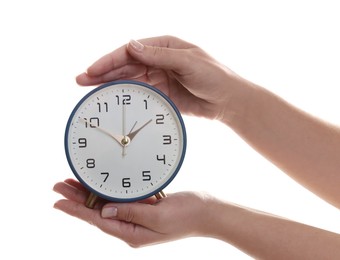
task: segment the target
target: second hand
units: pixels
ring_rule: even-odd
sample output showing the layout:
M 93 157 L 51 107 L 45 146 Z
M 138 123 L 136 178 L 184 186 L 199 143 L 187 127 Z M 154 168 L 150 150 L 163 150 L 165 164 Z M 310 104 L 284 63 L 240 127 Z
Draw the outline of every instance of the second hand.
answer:
M 127 138 L 126 137 L 126 108 L 123 102 L 122 107 L 122 133 L 124 137 L 123 137 L 122 141 L 121 141 L 123 145 L 122 150 L 122 156 L 124 157 L 126 154 L 126 149 L 125 147 L 128 142 Z

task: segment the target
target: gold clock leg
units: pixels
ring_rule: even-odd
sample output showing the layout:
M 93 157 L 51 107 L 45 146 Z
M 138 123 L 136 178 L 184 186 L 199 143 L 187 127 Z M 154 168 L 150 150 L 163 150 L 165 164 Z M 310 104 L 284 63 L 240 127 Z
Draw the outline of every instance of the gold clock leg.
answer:
M 161 191 L 156 194 L 155 195 L 158 200 L 162 199 L 163 198 L 167 197 L 165 193 L 162 191 Z
M 98 197 L 98 196 L 92 193 L 90 193 L 87 199 L 85 206 L 89 208 L 93 209 L 97 201 Z
M 93 209 L 98 199 L 98 196 L 93 193 L 90 193 L 85 204 L 86 207 Z M 156 194 L 155 193 L 155 197 L 159 200 L 163 198 L 167 197 L 165 193 L 162 191 L 161 191 Z

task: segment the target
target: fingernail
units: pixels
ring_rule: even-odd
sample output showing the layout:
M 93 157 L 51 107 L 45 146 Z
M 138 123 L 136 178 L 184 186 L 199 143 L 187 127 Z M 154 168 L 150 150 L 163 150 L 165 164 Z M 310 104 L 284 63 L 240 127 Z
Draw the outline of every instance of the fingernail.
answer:
M 104 207 L 101 212 L 101 216 L 104 218 L 109 218 L 116 217 L 117 215 L 117 208 L 115 207 Z
M 144 46 L 143 44 L 137 41 L 132 39 L 129 43 L 133 49 L 139 52 L 141 52 L 143 50 Z

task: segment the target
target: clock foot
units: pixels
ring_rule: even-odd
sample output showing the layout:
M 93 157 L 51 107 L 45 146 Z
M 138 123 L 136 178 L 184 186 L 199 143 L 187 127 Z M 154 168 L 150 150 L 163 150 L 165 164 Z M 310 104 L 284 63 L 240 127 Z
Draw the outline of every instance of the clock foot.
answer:
M 98 196 L 93 193 L 90 193 L 87 199 L 85 206 L 89 208 L 93 209 L 97 201 L 98 197 Z
M 158 192 L 156 195 L 155 193 L 155 197 L 159 200 L 163 198 L 167 197 L 165 193 L 162 191 Z

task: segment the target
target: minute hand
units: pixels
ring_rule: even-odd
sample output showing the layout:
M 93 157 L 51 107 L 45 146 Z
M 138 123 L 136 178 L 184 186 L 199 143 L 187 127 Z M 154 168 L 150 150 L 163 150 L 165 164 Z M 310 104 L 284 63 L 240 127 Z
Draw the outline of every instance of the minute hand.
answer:
M 124 137 L 123 135 L 119 135 L 113 134 L 108 131 L 105 129 L 98 126 L 94 127 L 94 128 L 111 137 L 112 138 L 118 143 L 122 146 L 123 146 L 122 142 L 120 141 L 122 141 Z M 84 119 L 80 118 L 80 122 L 81 122 L 85 124 L 87 122 Z
M 148 121 L 143 125 L 139 128 L 132 132 L 127 135 L 127 138 L 128 136 L 131 142 L 133 139 L 137 134 L 137 133 L 150 123 L 152 120 L 151 118 L 149 121 Z
M 120 141 L 122 141 L 124 137 L 123 135 L 119 135 L 113 134 L 106 130 L 100 127 L 95 127 L 95 128 L 109 136 L 119 143 L 122 147 L 123 146 L 122 142 Z

